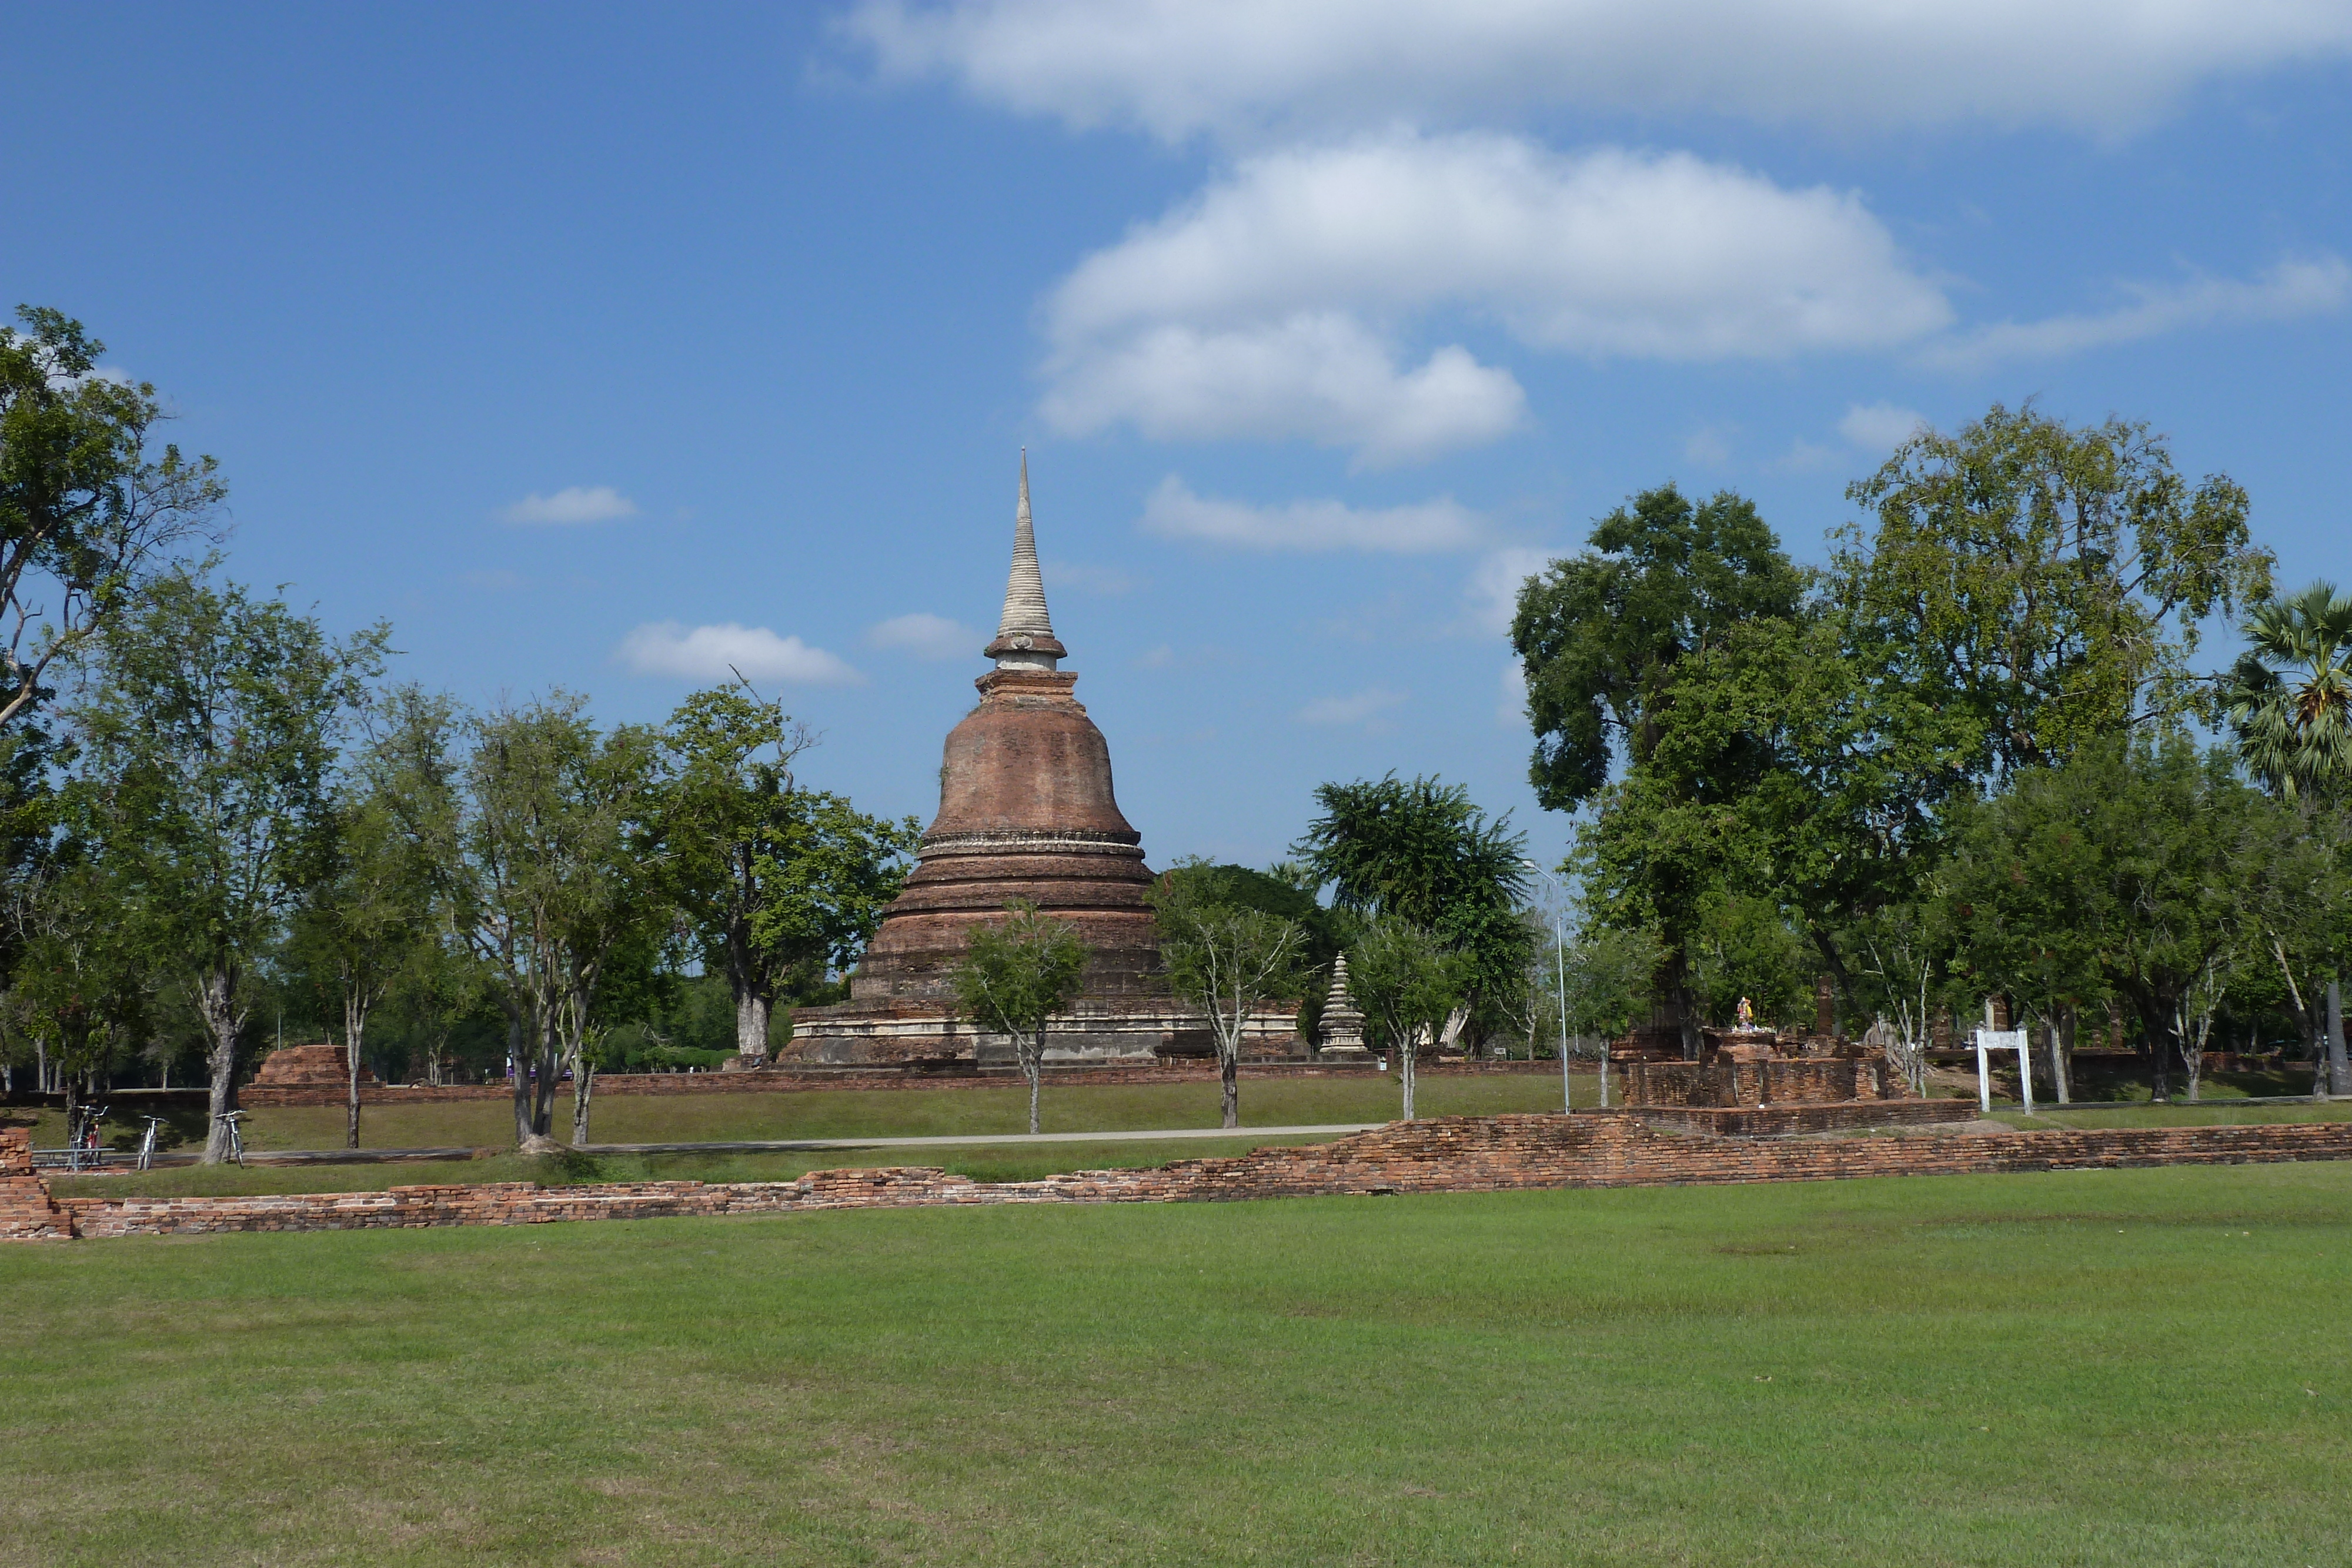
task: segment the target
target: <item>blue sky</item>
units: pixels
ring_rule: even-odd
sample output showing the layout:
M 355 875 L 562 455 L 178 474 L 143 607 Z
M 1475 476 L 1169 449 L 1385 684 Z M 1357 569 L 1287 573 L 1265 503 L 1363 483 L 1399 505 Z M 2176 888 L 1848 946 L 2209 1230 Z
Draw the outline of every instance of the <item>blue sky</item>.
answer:
M 1666 479 L 1752 495 L 1801 559 L 1850 515 L 1841 495 L 1919 417 L 1945 426 L 2024 396 L 2077 421 L 2120 413 L 2169 433 L 2181 467 L 2237 477 L 2288 582 L 2348 576 L 2340 463 L 2352 421 L 2352 7 L 2284 0 L 1992 0 L 1963 9 L 1847 0 L 1072 5 L 1068 3 L 651 7 L 28 5 L 14 10 L 0 294 L 76 314 L 178 409 L 176 440 L 220 457 L 235 489 L 230 569 L 349 627 L 390 619 L 404 674 L 479 701 L 565 686 L 609 719 L 655 719 L 731 657 L 824 734 L 803 775 L 880 811 L 930 814 L 940 739 L 967 706 L 1004 579 L 1018 449 L 1028 446 L 1048 598 L 1149 853 L 1271 861 L 1301 828 L 1316 782 L 1396 769 L 1458 779 L 1556 853 L 1568 824 L 1533 808 L 1497 610 L 1515 577 L 1632 492 Z

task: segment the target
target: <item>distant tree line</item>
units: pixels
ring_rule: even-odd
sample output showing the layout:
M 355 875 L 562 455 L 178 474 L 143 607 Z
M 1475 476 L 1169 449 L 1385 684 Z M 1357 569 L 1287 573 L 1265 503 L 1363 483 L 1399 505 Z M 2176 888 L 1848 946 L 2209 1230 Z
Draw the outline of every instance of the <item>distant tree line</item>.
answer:
M 1236 1066 L 1255 1017 L 1292 1001 L 1311 1032 L 1339 953 L 1375 1045 L 1393 1058 L 1411 1116 L 1417 1060 L 1442 1051 L 1582 1049 L 1643 1018 L 1677 1021 L 1689 1046 L 1741 996 L 1783 1023 L 1809 1018 L 1816 976 L 1830 976 L 1845 1026 L 1871 1030 L 1915 1075 L 1931 1031 L 1998 997 L 2036 1030 L 2062 1088 L 2076 1040 L 2121 1028 L 2147 1055 L 2159 1095 L 2179 1071 L 2194 1095 L 2210 1051 L 2287 1031 L 2329 1089 L 2348 1093 L 2339 986 L 2352 942 L 2352 601 L 2324 582 L 2279 600 L 2242 490 L 2224 476 L 2183 480 L 2160 436 L 2120 420 L 2087 429 L 1999 405 L 1953 436 L 1923 430 L 1847 495 L 1870 518 L 1835 532 L 1823 569 L 1796 566 L 1751 503 L 1727 491 L 1696 503 L 1670 484 L 1633 497 L 1521 591 L 1511 639 L 1526 667 L 1538 802 L 1576 815 L 1571 927 L 1546 939 L 1523 835 L 1433 777 L 1324 784 L 1290 861 L 1266 871 L 1183 861 L 1153 892 L 1170 985 L 1202 1012 L 1221 1061 L 1225 1124 L 1237 1124 Z M 331 638 L 312 617 L 222 577 L 218 465 L 157 443 L 159 396 L 97 371 L 102 346 L 57 312 L 26 308 L 0 348 L 0 1071 L 75 1095 L 121 1071 L 199 1076 L 221 1112 L 266 1038 L 325 1035 L 349 1046 L 348 1139 L 359 1141 L 361 1064 L 390 1076 L 509 1080 L 518 1143 L 542 1147 L 568 1091 L 573 1140 L 585 1141 L 600 1070 L 713 1066 L 776 1043 L 792 1007 L 833 1001 L 905 876 L 919 830 L 796 781 L 811 734 L 743 681 L 690 695 L 663 725 L 602 726 L 567 692 L 481 710 L 386 677 L 388 627 Z M 1066 924 L 1014 908 L 954 975 L 961 1009 L 1013 1041 L 1034 1095 L 1049 1024 L 1076 993 L 1085 949 Z M 2242 632 L 2245 652 L 2225 669 L 2200 669 L 2200 641 L 2217 626 Z
M 453 1071 L 512 1080 L 518 1142 L 546 1141 L 567 1082 L 575 1139 L 585 1139 L 596 1071 L 614 1066 L 712 1065 L 740 1050 L 765 1053 L 781 1003 L 830 1000 L 898 887 L 918 831 L 797 783 L 792 765 L 813 737 L 745 683 L 691 695 L 665 725 L 599 727 L 570 693 L 470 713 L 447 695 L 384 682 L 388 627 L 332 639 L 314 618 L 220 577 L 217 465 L 153 444 L 158 395 L 97 373 L 102 346 L 58 313 L 27 308 L 0 340 L 0 1071 L 75 1094 L 127 1068 L 199 1075 L 218 1115 L 263 1039 L 326 1035 L 350 1047 L 349 1141 L 358 1144 L 362 1063 L 439 1082 Z
M 1728 491 L 1696 503 L 1669 483 L 1601 520 L 1587 549 L 1526 582 L 1512 629 L 1537 740 L 1531 776 L 1543 806 L 1576 813 L 1582 943 L 1631 937 L 1655 948 L 1652 1007 L 1690 1034 L 1745 996 L 1784 1022 L 1810 1014 L 1814 976 L 1832 977 L 1842 1019 L 1915 1060 L 1939 1017 L 1966 1029 L 1991 997 L 2031 1027 L 2063 1087 L 2074 1041 L 2121 1028 L 2144 1054 L 2160 1096 L 2179 1073 L 2194 1095 L 2208 1051 L 2289 1035 L 2327 1087 L 2347 1092 L 2337 983 L 2352 944 L 2346 782 L 2352 775 L 2352 603 L 2325 583 L 2276 599 L 2271 554 L 2252 540 L 2245 492 L 2222 475 L 2188 482 L 2159 435 L 2127 421 L 2073 428 L 2032 408 L 1993 409 L 1953 435 L 1922 430 L 1847 495 L 1868 518 L 1835 532 L 1822 570 L 1795 566 L 1751 503 Z M 2244 654 L 2225 668 L 2200 668 L 2200 649 L 2215 630 L 2244 636 Z

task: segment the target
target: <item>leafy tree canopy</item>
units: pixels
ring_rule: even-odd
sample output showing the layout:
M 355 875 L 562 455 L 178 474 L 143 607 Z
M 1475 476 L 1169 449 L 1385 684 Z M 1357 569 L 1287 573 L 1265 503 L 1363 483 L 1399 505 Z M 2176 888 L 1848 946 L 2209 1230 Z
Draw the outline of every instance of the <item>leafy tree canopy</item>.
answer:
M 1559 561 L 1523 586 L 1511 631 L 1512 646 L 1524 664 L 1537 746 L 1531 774 L 1538 802 L 1549 810 L 1572 810 L 1601 789 L 1620 750 L 1638 762 L 1648 756 L 1681 659 L 1714 645 L 1732 627 L 1755 619 L 1793 616 L 1806 584 L 1751 503 L 1727 491 L 1696 506 L 1671 483 L 1638 496 L 1597 524 L 1586 554 Z
M 100 369 L 104 346 L 58 310 L 25 306 L 16 310 L 22 330 L 0 329 L 0 726 L 8 723 L 45 698 L 45 682 L 60 659 L 69 659 L 127 605 L 150 573 L 182 542 L 214 537 L 213 520 L 226 492 L 213 457 L 184 458 L 175 445 L 151 456 L 149 435 L 164 415 L 153 385 L 128 383 Z
M 2200 711 L 2208 691 L 2187 666 L 2207 618 L 2268 595 L 2272 557 L 2250 540 L 2245 491 L 2223 475 L 2191 485 L 2175 471 L 2166 441 L 2143 423 L 2115 419 L 2078 430 L 2026 404 L 2013 412 L 1999 404 L 1952 436 L 1924 430 L 1900 447 L 1876 475 L 1849 486 L 1848 499 L 1871 510 L 1874 523 L 1841 529 L 1832 564 L 1832 597 L 1846 618 L 1849 645 L 1867 667 L 1937 711 L 1964 716 L 1975 729 L 1969 771 L 1997 774 L 2063 758 L 2090 738 Z
M 2342 800 L 2352 786 L 2352 599 L 2322 580 L 2286 600 L 2255 605 L 2244 629 L 2250 646 L 2221 683 L 2228 713 L 2238 737 L 2242 755 L 2254 774 L 2286 799 Z

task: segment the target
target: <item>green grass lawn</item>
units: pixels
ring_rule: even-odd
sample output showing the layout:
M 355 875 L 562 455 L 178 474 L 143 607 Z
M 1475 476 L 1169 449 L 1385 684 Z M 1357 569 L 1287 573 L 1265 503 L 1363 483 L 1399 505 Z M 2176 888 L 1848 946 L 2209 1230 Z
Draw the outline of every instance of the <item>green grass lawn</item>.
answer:
M 1018 1084 L 899 1090 L 835 1089 L 672 1096 L 610 1095 L 593 1100 L 592 1137 L 607 1144 L 1025 1133 L 1026 1090 Z M 1206 1071 L 1180 1082 L 1149 1084 L 1059 1084 L 1048 1079 L 1041 1096 L 1041 1129 L 1046 1132 L 1091 1132 L 1217 1126 L 1220 1120 L 1219 1087 Z M 1358 1124 L 1388 1121 L 1399 1114 L 1399 1088 L 1394 1080 L 1367 1073 L 1345 1079 L 1243 1079 L 1239 1106 L 1244 1125 Z M 501 1100 L 364 1107 L 362 1145 L 372 1147 L 510 1146 L 514 1141 L 510 1103 Z M 1424 1077 L 1418 1086 L 1418 1109 L 1424 1114 L 1477 1114 L 1558 1109 L 1560 1091 L 1557 1076 Z M 339 1106 L 256 1110 L 246 1122 L 248 1146 L 264 1149 L 341 1147 L 346 1113 Z M 62 1111 L 40 1112 L 34 1136 L 37 1146 L 61 1146 L 65 1136 Z M 134 1147 L 141 1126 L 127 1100 L 108 1126 L 117 1145 Z M 203 1112 L 197 1108 L 178 1113 L 181 1144 L 202 1137 Z M 571 1103 L 568 1086 L 558 1100 L 557 1135 L 569 1140 Z M 1579 1103 L 1597 1103 L 1597 1077 L 1579 1082 Z
M 2236 1125 L 2352 1119 L 2352 1102 L 2293 1104 L 2233 1104 L 2225 1100 L 2191 1104 L 2177 1101 L 2168 1105 L 2137 1104 L 2108 1110 L 2074 1111 L 2038 1105 L 2034 1116 L 2027 1117 L 2021 1111 L 1995 1109 L 1994 1119 L 2021 1129 Z
M 761 1219 L 90 1242 L 0 1252 L 8 1419 L 0 1425 L 0 1563 L 1095 1563 L 2302 1564 L 2345 1562 L 2341 1499 L 2352 1474 L 2352 1343 L 2330 1325 L 2352 1277 L 2352 1164 L 1753 1186 L 1109 1207 L 844 1212 Z

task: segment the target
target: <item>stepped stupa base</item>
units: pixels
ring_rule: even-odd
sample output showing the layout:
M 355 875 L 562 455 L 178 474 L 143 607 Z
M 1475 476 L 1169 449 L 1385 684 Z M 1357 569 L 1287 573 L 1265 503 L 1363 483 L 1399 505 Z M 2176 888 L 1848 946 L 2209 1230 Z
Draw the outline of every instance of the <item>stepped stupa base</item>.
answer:
M 896 1065 L 912 1062 L 965 1061 L 982 1065 L 1012 1064 L 1015 1059 L 1011 1037 L 978 1030 L 940 1003 L 884 999 L 794 1010 L 792 1039 L 776 1059 L 782 1065 Z M 1168 996 L 1080 999 L 1048 1027 L 1043 1055 L 1047 1062 L 1129 1064 L 1173 1057 L 1214 1057 L 1216 1048 L 1206 1019 Z M 1242 1051 L 1244 1061 L 1307 1060 L 1294 1004 L 1259 1009 L 1245 1023 Z

